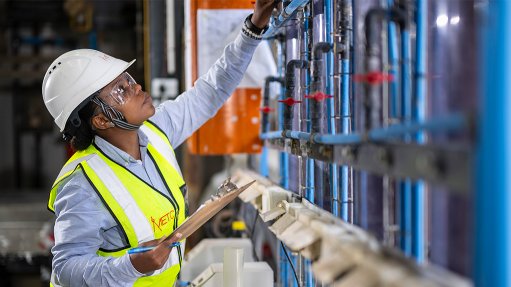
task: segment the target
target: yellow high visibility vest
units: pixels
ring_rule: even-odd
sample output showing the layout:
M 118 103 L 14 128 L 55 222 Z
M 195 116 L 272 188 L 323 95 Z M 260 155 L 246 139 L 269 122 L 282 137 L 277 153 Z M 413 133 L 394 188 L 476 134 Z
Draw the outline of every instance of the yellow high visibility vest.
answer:
M 152 239 L 157 239 L 168 235 L 185 220 L 187 211 L 182 189 L 187 187 L 178 169 L 173 149 L 166 135 L 153 123 L 147 121 L 141 127 L 142 131 L 146 134 L 149 140 L 147 151 L 157 170 L 170 196 L 165 195 L 138 177 L 123 166 L 113 161 L 93 143 L 85 150 L 76 152 L 63 167 L 52 188 L 47 208 L 54 212 L 54 204 L 58 188 L 61 182 L 79 168 L 83 171 L 84 175 L 122 230 L 127 245 L 114 250 L 98 250 L 97 254 L 101 256 L 108 256 L 119 257 L 125 255 L 127 250 Z M 173 248 L 168 261 L 162 269 L 155 271 L 152 275 L 141 277 L 135 282 L 134 286 L 173 286 L 180 269 L 184 246 L 184 241 L 181 248 Z

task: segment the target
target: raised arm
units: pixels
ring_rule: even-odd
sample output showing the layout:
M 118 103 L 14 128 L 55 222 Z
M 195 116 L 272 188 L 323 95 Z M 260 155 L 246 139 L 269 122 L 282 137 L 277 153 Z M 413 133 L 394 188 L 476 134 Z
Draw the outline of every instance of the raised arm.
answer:
M 196 130 L 209 119 L 214 116 L 233 92 L 240 82 L 246 69 L 259 42 L 240 33 L 235 41 L 228 45 L 225 49 L 223 54 L 209 70 L 206 74 L 200 77 L 195 83 L 194 87 L 183 93 L 175 101 L 168 101 L 159 106 L 155 114 L 151 119 L 164 130 L 174 147 L 178 146 Z

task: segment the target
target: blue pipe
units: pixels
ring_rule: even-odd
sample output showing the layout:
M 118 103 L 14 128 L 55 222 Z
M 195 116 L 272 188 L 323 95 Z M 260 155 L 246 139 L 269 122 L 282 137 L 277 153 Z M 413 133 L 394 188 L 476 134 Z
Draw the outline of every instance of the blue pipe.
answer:
M 339 27 L 339 31 L 342 51 L 340 57 L 340 106 L 340 113 L 341 119 L 340 123 L 341 127 L 341 133 L 345 135 L 350 133 L 350 72 L 350 59 L 352 32 L 352 5 L 351 0 L 343 0 L 338 2 L 338 9 L 340 12 L 340 19 L 337 20 L 342 24 Z M 349 166 L 341 166 L 340 171 L 340 214 L 341 218 L 348 223 L 349 199 L 349 184 L 350 180 L 349 175 Z
M 315 203 L 314 188 L 315 181 L 314 180 L 314 160 L 307 158 L 306 163 L 306 184 L 305 196 L 311 203 Z M 303 38 L 304 40 L 303 46 L 305 47 L 304 56 L 306 60 L 311 60 L 311 56 L 310 52 L 308 48 L 311 35 L 309 34 L 311 29 L 311 21 L 308 20 L 311 18 L 311 10 L 310 6 L 304 9 L 304 26 L 305 34 Z M 306 109 L 306 130 L 309 134 L 312 130 L 311 113 L 311 106 L 309 101 L 305 101 Z M 305 81 L 305 94 L 310 94 L 310 87 L 311 79 L 310 70 L 306 70 Z
M 285 137 L 293 139 L 304 140 L 309 140 L 311 136 L 311 134 L 306 132 L 294 131 L 285 131 Z
M 289 175 L 289 156 L 286 152 L 281 152 L 279 156 L 280 158 L 280 183 L 283 188 L 287 189 L 289 185 L 288 179 Z M 282 41 L 279 46 L 279 53 L 278 51 L 279 58 L 278 69 L 279 77 L 283 78 L 284 74 L 283 68 L 285 65 L 284 49 L 282 47 Z M 279 130 L 284 130 L 284 105 L 279 105 L 278 110 L 278 126 Z M 285 95 L 284 87 L 281 87 L 280 100 L 283 100 Z
M 400 246 L 403 252 L 407 256 L 411 256 L 412 248 L 411 228 L 412 224 L 411 212 L 412 204 L 411 196 L 412 190 L 412 184 L 410 180 L 405 180 L 400 182 L 399 180 L 398 187 L 400 198 Z
M 348 51 L 349 55 L 348 57 L 351 63 L 356 63 L 357 58 L 356 53 L 352 52 L 351 47 L 356 47 L 357 43 L 357 37 L 354 36 L 353 30 L 358 20 L 357 14 L 352 11 L 357 11 L 357 4 L 356 0 L 347 0 L 350 1 L 352 13 L 350 37 L 350 51 Z M 356 84 L 350 81 L 351 86 L 349 104 L 353 109 L 350 114 L 350 126 L 349 133 L 354 132 L 357 128 L 357 124 L 355 118 L 355 96 Z M 355 191 L 356 187 L 353 183 L 351 190 L 351 194 L 352 198 L 351 201 L 351 205 L 348 201 L 349 194 L 346 194 L 346 209 L 348 209 L 350 205 L 352 210 L 351 214 L 348 214 L 348 222 L 353 223 L 355 222 L 355 215 L 358 211 L 356 206 Z M 356 182 L 357 176 L 361 174 L 352 172 L 349 176 L 351 182 Z M 349 72 L 351 75 L 354 74 L 355 66 L 357 65 L 353 64 L 349 66 Z
M 260 139 L 265 140 L 271 139 L 275 139 L 282 138 L 282 131 L 274 131 L 270 132 L 264 133 L 260 135 Z
M 426 23 L 427 19 L 427 5 L 426 0 L 417 0 L 416 23 L 416 48 L 415 52 L 416 56 L 415 67 L 415 101 L 413 117 L 414 122 L 423 122 L 426 117 L 426 81 L 425 77 L 426 71 L 426 59 L 427 47 L 426 43 L 427 37 Z M 426 259 L 426 244 L 425 223 L 426 219 L 425 208 L 425 186 L 422 181 L 418 181 L 413 185 L 412 198 L 412 218 L 413 222 L 412 231 L 412 253 L 418 263 L 423 263 Z M 415 138 L 418 143 L 424 143 L 425 139 L 424 132 L 418 132 Z
M 412 108 L 411 85 L 411 61 L 410 40 L 410 36 L 409 31 L 402 29 L 401 34 L 401 98 L 401 113 L 403 118 L 403 122 L 407 123 L 411 122 L 412 116 Z
M 288 188 L 288 154 L 284 152 L 279 152 L 279 165 L 280 169 L 279 173 L 280 177 L 280 185 L 284 188 Z M 283 77 L 284 73 L 283 68 L 285 64 L 284 50 L 283 46 L 286 40 L 286 38 L 279 40 L 277 47 L 277 53 L 278 57 L 277 62 L 277 69 L 279 77 Z M 288 282 L 288 274 L 289 264 L 286 260 L 285 251 L 281 248 L 280 251 L 280 270 L 282 283 L 285 284 Z M 283 130 L 283 109 L 284 109 L 283 105 L 279 105 L 278 110 L 278 120 L 277 125 L 279 130 Z M 284 88 L 285 87 L 281 86 L 280 100 L 284 98 Z
M 350 133 L 350 106 L 349 87 L 349 83 L 350 63 L 349 59 L 343 59 L 341 62 L 341 104 L 342 130 L 342 134 L 346 135 Z M 341 217 L 344 221 L 349 222 L 348 213 L 349 205 L 348 207 L 349 197 L 349 171 L 348 166 L 342 166 L 341 169 Z
M 340 212 L 340 199 L 338 181 L 338 169 L 337 164 L 329 164 L 329 175 L 331 199 L 332 205 L 331 203 L 332 214 L 338 217 Z M 332 22 L 333 5 L 332 0 L 325 0 L 324 4 L 325 14 L 326 42 L 333 45 L 332 34 L 334 33 Z M 333 53 L 327 53 L 326 58 L 326 94 L 330 95 L 334 95 L 333 86 L 333 74 L 334 60 Z M 329 134 L 336 134 L 335 110 L 334 109 L 335 105 L 333 97 L 326 100 L 327 108 L 327 126 Z
M 264 145 L 263 145 L 261 154 L 260 158 L 259 167 L 259 172 L 262 176 L 267 177 L 269 177 L 268 158 L 268 151 L 269 149 Z
M 406 123 L 411 121 L 412 111 L 412 102 L 410 90 L 411 86 L 410 75 L 411 52 L 410 51 L 410 36 L 408 31 L 404 30 L 401 33 L 401 78 L 401 104 L 401 111 L 402 121 Z
M 386 128 L 379 128 L 368 131 L 368 139 L 372 141 L 382 141 L 405 136 L 425 130 L 433 132 L 459 131 L 468 127 L 468 121 L 462 114 L 451 114 L 453 115 L 433 119 L 423 123 L 409 123 L 392 125 Z M 334 135 L 322 134 L 315 134 L 312 138 L 313 142 L 325 144 L 347 144 L 358 143 L 362 141 L 362 135 L 353 133 L 354 134 L 338 134 Z
M 458 113 L 447 116 L 435 118 L 422 123 L 395 124 L 385 128 L 379 128 L 368 131 L 368 139 L 372 141 L 383 141 L 401 137 L 423 131 L 427 131 L 433 133 L 438 132 L 461 131 L 468 128 L 469 124 L 467 118 L 461 114 Z M 334 135 L 326 134 L 315 134 L 312 137 L 312 141 L 316 143 L 329 144 L 347 144 L 358 143 L 362 141 L 362 135 L 357 133 L 350 134 L 338 134 Z M 291 131 L 285 131 L 286 137 L 294 139 L 305 140 L 311 140 L 311 134 L 307 132 Z M 282 138 L 282 131 L 273 131 L 259 135 L 262 140 Z
M 308 157 L 306 160 L 306 172 L 305 185 L 306 189 L 304 193 L 306 199 L 310 201 L 311 203 L 315 203 L 314 190 L 314 161 Z M 308 49 L 309 41 L 310 23 L 309 19 L 311 16 L 311 10 L 309 5 L 304 8 L 304 33 L 303 37 L 304 53 L 304 60 L 311 61 L 311 56 Z M 309 259 L 305 261 L 306 277 L 306 286 L 315 286 L 314 281 L 312 274 L 312 263 Z M 309 101 L 305 101 L 306 115 L 306 131 L 310 133 L 312 128 L 311 121 L 310 108 Z M 304 93 L 309 95 L 310 91 L 309 87 L 311 80 L 310 69 L 307 69 L 305 75 L 304 83 L 305 89 Z
M 416 133 L 425 130 L 432 132 L 438 132 L 457 131 L 468 128 L 468 121 L 466 117 L 458 112 L 450 115 L 431 119 L 426 122 L 415 122 L 391 125 L 386 128 L 370 130 L 369 134 L 369 138 L 375 140 L 383 140 L 392 138 L 401 137 L 404 135 Z
M 486 21 L 482 29 L 480 63 L 482 67 L 480 90 L 480 129 L 478 134 L 477 155 L 477 172 L 474 176 L 477 180 L 475 195 L 475 242 L 474 277 L 475 286 L 511 286 L 511 229 L 511 115 L 508 110 L 511 105 L 511 83 L 508 78 L 511 73 L 511 1 L 488 1 Z
M 399 117 L 399 97 L 398 90 L 399 76 L 396 70 L 399 64 L 399 59 L 397 53 L 398 47 L 397 49 L 398 42 L 397 44 L 396 23 L 389 21 L 388 24 L 388 46 L 389 62 L 390 68 L 388 72 L 392 76 L 394 80 L 389 82 L 390 88 L 390 109 L 389 114 L 391 119 L 395 119 Z M 393 0 L 389 0 L 389 6 L 391 1 L 392 3 Z
M 293 0 L 295 1 L 291 1 L 286 7 L 283 14 L 282 12 L 279 16 L 279 20 L 284 19 L 284 15 L 292 15 L 297 9 L 302 7 L 308 3 L 310 1 L 308 0 Z
M 265 38 L 269 38 L 275 36 L 280 28 L 284 26 L 284 25 L 289 19 L 293 18 L 297 11 L 309 2 L 311 0 L 292 0 L 286 7 L 277 18 L 273 19 L 273 20 L 270 26 L 263 36 Z
M 400 118 L 401 112 L 400 107 L 398 83 L 400 83 L 397 68 L 399 64 L 397 30 L 395 22 L 389 21 L 388 24 L 388 59 L 390 67 L 388 73 L 395 79 L 389 83 L 390 92 L 389 97 L 390 103 L 389 118 L 393 120 Z M 398 196 L 397 197 L 396 207 L 398 205 L 399 223 L 401 232 L 400 235 L 400 244 L 402 249 L 404 250 L 406 236 L 405 236 L 404 232 L 406 228 L 405 219 L 405 210 L 403 202 L 404 193 L 402 191 L 402 181 L 397 180 L 395 185 Z M 394 4 L 394 0 L 388 0 L 388 7 L 392 7 Z
M 406 123 L 411 123 L 412 115 L 411 79 L 410 68 L 411 61 L 410 40 L 409 30 L 402 29 L 401 32 L 401 107 L 402 122 Z M 412 254 L 412 220 L 412 184 L 410 180 L 405 180 L 401 185 L 401 220 L 401 246 L 405 254 L 409 256 Z M 408 135 L 405 135 L 405 141 L 408 141 L 412 138 Z
M 317 134 L 312 137 L 314 142 L 324 144 L 351 144 L 360 143 L 362 140 L 362 136 L 359 134 L 347 134 L 327 135 L 323 135 Z

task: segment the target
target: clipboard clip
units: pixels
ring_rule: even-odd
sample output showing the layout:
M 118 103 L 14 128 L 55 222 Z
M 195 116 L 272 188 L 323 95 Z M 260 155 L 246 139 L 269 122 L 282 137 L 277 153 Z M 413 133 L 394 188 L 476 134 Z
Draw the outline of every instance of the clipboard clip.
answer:
M 215 200 L 229 193 L 234 190 L 238 189 L 239 188 L 235 184 L 231 182 L 231 178 L 229 177 L 217 188 L 217 192 L 213 195 L 212 194 L 212 199 Z

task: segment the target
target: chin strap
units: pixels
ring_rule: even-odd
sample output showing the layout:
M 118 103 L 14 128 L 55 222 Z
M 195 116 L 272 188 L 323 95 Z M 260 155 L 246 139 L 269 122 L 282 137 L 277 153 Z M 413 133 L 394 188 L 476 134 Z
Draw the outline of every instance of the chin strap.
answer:
M 122 129 L 129 130 L 136 130 L 141 126 L 128 123 L 125 118 L 121 113 L 111 106 L 109 105 L 98 96 L 94 96 L 92 100 L 92 101 L 100 107 L 102 111 L 107 117 L 109 119 L 118 127 Z

